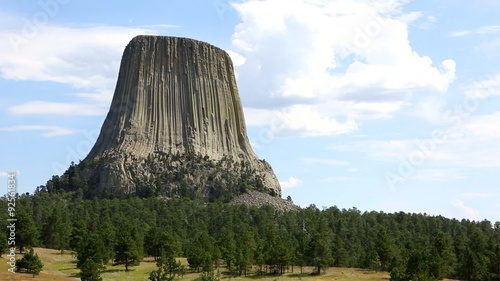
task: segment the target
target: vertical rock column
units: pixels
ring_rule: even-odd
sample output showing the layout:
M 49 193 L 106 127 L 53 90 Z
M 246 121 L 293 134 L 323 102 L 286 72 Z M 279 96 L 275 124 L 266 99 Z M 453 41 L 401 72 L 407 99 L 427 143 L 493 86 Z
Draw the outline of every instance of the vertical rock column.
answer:
M 95 171 L 90 170 L 85 174 L 89 178 L 93 178 L 97 189 L 119 189 L 124 193 L 134 192 L 134 177 L 140 176 L 141 171 L 126 171 L 125 164 L 132 159 L 144 159 L 153 153 L 162 152 L 170 154 L 196 154 L 219 160 L 224 157 L 247 162 L 263 179 L 264 186 L 279 195 L 281 194 L 280 186 L 269 164 L 259 160 L 253 151 L 248 140 L 241 102 L 238 92 L 232 63 L 228 54 L 222 50 L 207 43 L 185 38 L 154 36 L 137 36 L 127 46 L 123 55 L 118 79 L 110 110 L 106 118 L 97 141 L 85 161 L 99 161 L 106 164 Z

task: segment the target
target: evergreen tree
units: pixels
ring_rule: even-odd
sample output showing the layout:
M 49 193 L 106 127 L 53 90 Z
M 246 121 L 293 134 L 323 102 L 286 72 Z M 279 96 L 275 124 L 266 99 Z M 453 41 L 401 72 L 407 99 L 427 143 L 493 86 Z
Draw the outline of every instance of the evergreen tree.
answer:
M 456 258 L 452 244 L 451 237 L 447 234 L 441 231 L 439 231 L 435 238 L 433 246 L 431 252 L 431 257 L 432 257 L 429 261 L 429 265 L 431 274 L 438 279 L 442 279 L 451 275 L 453 272 L 456 265 Z
M 187 255 L 187 259 L 190 267 L 194 269 L 199 272 L 201 268 L 203 272 L 212 272 L 215 259 L 214 255 L 215 251 L 213 238 L 209 236 L 205 231 L 200 234 L 198 234 L 190 246 Z
M 5 251 L 9 249 L 8 241 L 7 238 L 6 233 L 2 231 L 0 231 L 0 257 L 2 257 L 2 255 Z
M 107 263 L 109 258 L 106 254 L 105 246 L 102 240 L 100 235 L 94 234 L 87 234 L 83 237 L 82 242 L 77 250 L 77 255 L 76 253 L 77 261 L 77 268 L 82 270 L 84 265 L 88 260 L 92 260 L 96 264 L 100 266 L 103 270 L 103 265 Z M 89 263 L 86 265 L 89 267 L 93 266 L 93 264 Z
M 253 236 L 249 231 L 250 230 L 245 229 L 239 241 L 238 245 L 242 245 L 237 248 L 236 258 L 235 262 L 238 269 L 238 273 L 241 274 L 247 275 L 247 270 L 252 266 L 254 261 L 253 258 L 255 254 L 256 246 L 255 240 Z
M 381 264 L 381 268 L 384 270 L 388 270 L 392 261 L 395 256 L 396 248 L 394 239 L 385 227 L 380 226 L 375 238 L 374 245 L 375 243 L 375 250 L 379 257 Z
M 146 255 L 154 257 L 156 261 L 161 255 L 161 251 L 160 232 L 156 225 L 150 228 L 145 236 L 145 243 L 144 247 L 145 253 Z
M 225 262 L 226 266 L 229 271 L 233 272 L 237 270 L 236 266 L 236 260 L 237 246 L 234 235 L 234 231 L 228 227 L 225 227 L 221 230 L 221 234 L 219 243 L 221 250 L 221 255 Z
M 322 270 L 326 267 L 330 266 L 332 262 L 331 247 L 330 234 L 325 219 L 321 218 L 318 224 L 318 227 L 311 240 L 311 257 L 310 255 L 312 265 L 316 267 L 315 274 L 321 274 Z
M 307 265 L 308 263 L 308 248 L 310 244 L 310 241 L 308 235 L 304 230 L 299 230 L 297 236 L 297 247 L 295 248 L 294 263 L 295 264 L 300 266 L 301 275 L 303 272 L 303 266 Z
M 77 217 L 74 221 L 72 225 L 72 229 L 71 231 L 69 243 L 70 249 L 74 250 L 78 250 L 78 249 L 82 243 L 84 237 L 87 233 L 87 226 L 85 221 L 81 217 Z
M 48 218 L 44 224 L 42 230 L 42 239 L 45 247 L 55 249 L 63 250 L 69 248 L 69 241 L 71 229 L 70 230 L 66 209 L 62 204 L 58 204 L 53 210 L 52 214 Z
M 490 263 L 490 268 L 489 270 L 490 274 L 490 278 L 491 280 L 500 281 L 500 241 L 493 249 L 491 252 Z
M 348 264 L 348 252 L 346 251 L 344 242 L 340 236 L 341 235 L 335 235 L 335 237 L 333 243 L 333 250 L 332 254 L 333 258 L 333 266 L 338 267 L 346 267 Z
M 156 258 L 160 257 L 162 252 L 165 252 L 169 256 L 177 256 L 181 251 L 181 247 L 179 239 L 174 235 L 168 232 L 161 232 L 156 228 L 152 228 L 148 233 L 148 235 L 145 240 L 145 247 L 147 254 L 152 256 Z
M 425 255 L 422 251 L 413 251 L 410 255 L 408 260 L 406 269 L 405 274 L 405 280 L 418 281 L 423 281 L 438 280 L 431 275 L 429 271 L 428 261 Z
M 116 230 L 113 224 L 111 223 L 109 218 L 107 218 L 101 225 L 99 229 L 99 235 L 104 245 L 103 257 L 105 262 L 104 264 L 108 264 L 106 263 L 113 258 L 114 254 L 114 248 L 116 237 Z
M 480 253 L 475 252 L 468 247 L 465 252 L 461 258 L 459 265 L 458 272 L 459 277 L 466 280 L 475 281 L 485 280 L 487 273 L 487 267 L 484 256 Z
M 103 268 L 103 266 L 96 262 L 91 258 L 87 259 L 86 259 L 84 263 L 80 266 L 80 277 L 82 281 L 102 281 L 103 279 L 100 275 L 100 273 Z
M 31 247 L 29 252 L 25 254 L 22 258 L 16 261 L 16 267 L 18 272 L 19 272 L 24 269 L 27 273 L 32 273 L 34 277 L 39 274 L 43 267 L 43 264 L 38 256 Z
M 149 280 L 154 281 L 170 281 L 174 280 L 176 275 L 180 275 L 184 268 L 179 261 L 176 260 L 173 255 L 168 255 L 163 252 L 160 257 L 157 261 L 157 270 L 150 273 Z
M 382 266 L 378 253 L 374 251 L 372 251 L 369 258 L 369 265 L 370 269 L 374 270 L 377 272 L 380 270 Z
M 114 265 L 118 265 L 123 264 L 127 272 L 130 266 L 138 265 L 141 259 L 140 250 L 138 246 L 138 241 L 134 237 L 137 233 L 134 226 L 130 224 L 124 224 L 119 230 L 115 247 Z
M 20 253 L 22 254 L 24 247 L 29 247 L 37 245 L 37 235 L 38 231 L 33 220 L 32 216 L 22 209 L 17 211 L 16 216 L 17 220 L 16 225 L 16 244 L 19 248 Z

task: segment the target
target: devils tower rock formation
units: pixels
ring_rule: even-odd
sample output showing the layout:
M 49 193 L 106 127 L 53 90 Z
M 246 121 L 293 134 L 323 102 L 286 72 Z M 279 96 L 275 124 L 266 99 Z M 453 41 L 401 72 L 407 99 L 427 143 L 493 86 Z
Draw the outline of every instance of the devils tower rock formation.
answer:
M 236 195 L 250 189 L 280 196 L 282 191 L 269 163 L 257 159 L 248 140 L 241 102 L 239 97 L 231 59 L 226 52 L 209 44 L 191 39 L 159 36 L 137 36 L 127 46 L 123 55 L 118 79 L 110 110 L 106 118 L 95 146 L 81 164 L 82 176 L 88 183 L 89 190 L 94 193 L 117 195 L 140 194 L 176 197 L 197 195 L 209 199 L 217 198 L 228 193 Z

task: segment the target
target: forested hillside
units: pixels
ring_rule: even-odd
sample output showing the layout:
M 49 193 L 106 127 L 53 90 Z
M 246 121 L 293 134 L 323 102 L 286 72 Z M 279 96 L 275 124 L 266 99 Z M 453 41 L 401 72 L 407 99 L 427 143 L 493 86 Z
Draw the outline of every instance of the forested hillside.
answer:
M 131 247 L 137 255 L 129 262 L 131 266 L 145 256 L 160 256 L 164 254 L 187 257 L 192 271 L 211 272 L 214 268 L 223 264 L 235 275 L 248 274 L 250 270 L 264 274 L 279 274 L 288 270 L 300 271 L 302 266 L 315 266 L 318 274 L 324 267 L 355 267 L 391 271 L 391 280 L 432 280 L 448 277 L 470 280 L 500 280 L 500 223 L 461 221 L 421 214 L 370 212 L 361 212 L 355 208 L 347 210 L 334 207 L 321 210 L 313 205 L 299 211 L 279 212 L 270 207 L 257 208 L 205 202 L 199 199 L 168 199 L 131 197 L 126 199 L 83 199 L 81 192 L 48 192 L 45 187 L 40 187 L 34 195 L 20 195 L 17 200 L 17 245 L 25 249 L 30 246 L 40 246 L 57 249 L 73 249 L 81 254 L 88 249 L 98 250 L 99 263 L 120 263 L 120 247 Z M 6 224 L 7 212 L 1 212 L 1 223 Z M 2 200 L 2 209 L 7 209 L 6 201 Z

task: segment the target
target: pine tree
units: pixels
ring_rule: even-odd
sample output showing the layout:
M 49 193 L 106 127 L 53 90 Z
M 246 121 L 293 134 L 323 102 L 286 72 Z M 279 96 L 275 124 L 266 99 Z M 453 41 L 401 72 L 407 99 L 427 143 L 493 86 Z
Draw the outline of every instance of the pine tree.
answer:
M 21 209 L 16 213 L 17 222 L 16 223 L 16 244 L 19 248 L 21 255 L 25 247 L 35 246 L 37 242 L 37 235 L 38 231 L 33 220 L 32 216 L 25 211 Z
M 388 270 L 391 263 L 396 254 L 396 247 L 394 239 L 390 233 L 389 233 L 385 227 L 380 226 L 378 230 L 377 234 L 375 238 L 375 250 L 379 257 L 381 264 L 381 268 L 384 270 Z
M 475 252 L 469 248 L 467 248 L 464 253 L 459 264 L 458 273 L 459 277 L 463 279 L 474 281 L 484 280 L 487 274 L 487 266 L 484 257 L 481 253 Z
M 9 247 L 7 237 L 5 232 L 1 231 L 0 232 L 0 257 L 2 257 L 2 255 Z
M 135 228 L 130 224 L 124 224 L 120 229 L 118 233 L 115 248 L 114 265 L 118 265 L 123 264 L 127 272 L 130 266 L 138 265 L 141 259 L 140 252 L 138 245 L 138 241 L 133 238 L 136 232 Z
M 235 265 L 236 261 L 236 255 L 237 247 L 235 239 L 233 230 L 228 227 L 224 227 L 221 231 L 221 235 L 219 243 L 221 250 L 221 255 L 224 260 L 226 264 L 227 269 L 233 273 L 236 269 Z
M 57 249 L 61 250 L 68 249 L 69 245 L 69 241 L 71 229 L 69 227 L 69 223 L 66 217 L 66 209 L 62 204 L 58 204 L 53 210 L 52 214 L 50 216 L 46 221 L 43 226 L 42 231 L 42 237 L 44 245 L 48 248 Z
M 149 280 L 154 281 L 169 281 L 174 280 L 176 276 L 180 275 L 184 271 L 184 266 L 178 261 L 173 257 L 175 256 L 165 254 L 165 252 L 162 252 L 161 257 L 157 261 L 157 270 L 150 273 Z
M 489 269 L 491 277 L 489 278 L 492 280 L 500 280 L 500 241 L 493 249 L 493 251 L 491 251 L 490 264 L 490 269 Z
M 77 217 L 74 221 L 72 225 L 72 229 L 71 231 L 69 245 L 71 250 L 78 250 L 78 249 L 82 243 L 84 237 L 87 233 L 87 226 L 85 221 L 81 217 Z
M 95 263 L 102 267 L 107 263 L 109 258 L 106 254 L 105 246 L 102 240 L 100 235 L 94 234 L 87 234 L 83 237 L 82 242 L 77 250 L 77 268 L 82 269 L 87 260 L 91 260 Z M 86 265 L 90 267 L 90 264 Z
M 341 235 L 335 235 L 333 246 L 333 266 L 338 267 L 344 267 L 348 265 L 348 254 L 345 248 L 345 246 L 344 242 L 340 236 Z
M 29 273 L 32 273 L 34 277 L 39 274 L 43 267 L 43 264 L 38 256 L 31 247 L 29 252 L 25 254 L 22 258 L 16 261 L 16 267 L 18 272 L 19 272 L 24 269 Z
M 253 264 L 253 258 L 255 254 L 256 246 L 254 236 L 250 233 L 248 229 L 245 229 L 239 240 L 238 244 L 243 246 L 237 247 L 236 258 L 235 262 L 238 269 L 238 273 L 241 274 L 247 275 L 247 271 Z
M 215 250 L 214 245 L 213 238 L 209 236 L 206 232 L 197 235 L 190 247 L 187 254 L 187 259 L 190 267 L 194 269 L 199 272 L 200 268 L 201 268 L 203 272 L 209 272 L 213 271 L 214 255 Z
M 450 275 L 454 270 L 457 261 L 450 236 L 441 231 L 439 231 L 435 238 L 431 251 L 431 255 L 432 259 L 430 259 L 429 263 L 431 274 L 438 279 L 442 279 Z
M 82 264 L 80 270 L 80 277 L 82 281 L 102 281 L 103 279 L 100 275 L 100 271 L 101 271 L 103 267 L 99 264 L 94 261 L 93 259 L 89 258 Z
M 369 261 L 369 265 L 370 269 L 374 270 L 377 272 L 380 270 L 382 266 L 378 253 L 373 251 L 370 255 Z
M 313 235 L 311 241 L 311 259 L 312 265 L 316 266 L 315 274 L 321 274 L 323 268 L 330 266 L 333 260 L 332 255 L 331 247 L 330 234 L 328 227 L 324 218 L 320 216 L 320 221 L 318 222 L 318 226 L 316 231 Z
M 407 264 L 405 275 L 406 280 L 419 281 L 423 281 L 438 280 L 432 276 L 429 271 L 428 260 L 423 252 L 416 250 L 411 253 L 409 258 Z

